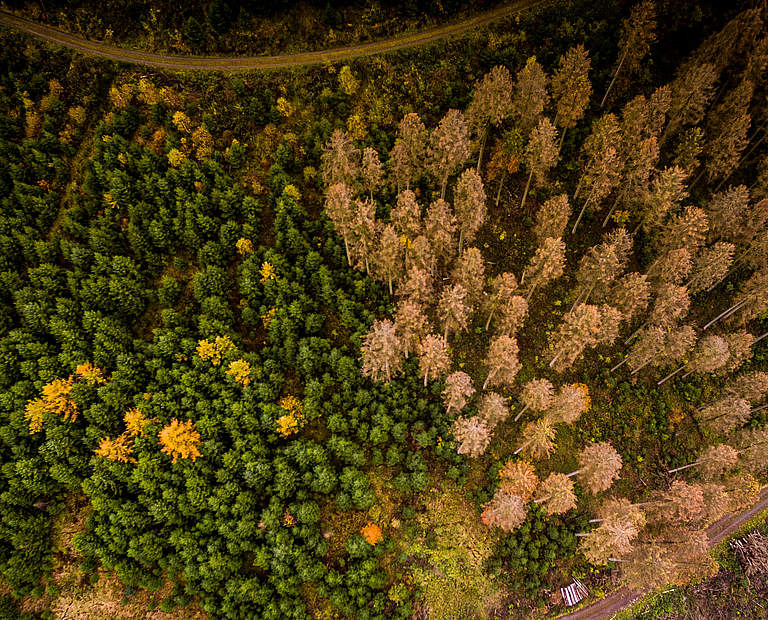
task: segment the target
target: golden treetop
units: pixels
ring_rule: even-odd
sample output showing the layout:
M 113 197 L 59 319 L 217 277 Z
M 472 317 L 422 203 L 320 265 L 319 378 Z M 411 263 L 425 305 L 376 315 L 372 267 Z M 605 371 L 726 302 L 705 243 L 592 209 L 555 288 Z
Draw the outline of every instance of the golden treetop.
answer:
M 360 531 L 360 532 L 364 539 L 370 544 L 374 546 L 379 542 L 383 540 L 382 529 L 376 524 L 369 521 Z
M 66 379 L 55 379 L 43 387 L 43 393 L 42 398 L 45 404 L 45 409 L 50 412 L 63 416 L 65 420 L 74 422 L 78 414 L 77 404 L 69 398 L 74 383 L 73 376 Z
M 284 186 L 282 193 L 284 195 L 294 199 L 294 200 L 299 201 L 301 198 L 301 194 L 299 190 L 296 186 L 292 184 L 287 184 L 289 185 Z
M 338 77 L 340 86 L 343 92 L 348 95 L 353 95 L 356 91 L 358 89 L 359 83 L 355 77 L 351 69 L 347 64 L 341 68 Z
M 157 418 L 148 418 L 136 407 L 128 409 L 124 415 L 124 421 L 126 425 L 126 431 L 130 436 L 135 437 L 140 435 L 145 437 L 145 427 L 149 425 L 152 422 L 157 422 Z
M 174 167 L 177 167 L 183 163 L 186 159 L 186 155 L 178 149 L 174 148 L 169 151 L 167 156 L 170 164 Z
M 225 336 L 217 336 L 213 342 L 210 342 L 206 339 L 199 341 L 196 351 L 199 357 L 204 360 L 210 360 L 214 366 L 218 366 L 226 355 L 236 349 L 229 337 Z
M 139 99 L 147 105 L 154 105 L 160 102 L 161 98 L 161 94 L 159 90 L 150 80 L 144 77 L 139 80 L 138 86 L 139 94 Z
M 294 395 L 289 395 L 282 398 L 279 402 L 279 406 L 283 409 L 292 413 L 296 415 L 302 415 L 302 405 L 300 400 Z
M 250 375 L 251 369 L 250 363 L 242 359 L 241 359 L 231 362 L 226 372 L 233 377 L 240 386 L 245 387 L 251 383 L 252 379 Z
M 75 371 L 75 375 L 85 380 L 90 385 L 106 383 L 106 379 L 102 370 L 89 362 L 86 362 L 77 366 Z
M 172 119 L 173 123 L 179 131 L 186 133 L 192 133 L 192 125 L 191 121 L 187 115 L 180 111 L 178 111 L 173 114 Z
M 295 415 L 291 413 L 279 417 L 276 422 L 277 424 L 277 433 L 286 438 L 292 434 L 298 433 L 299 427 L 299 421 Z
M 252 241 L 246 238 L 241 238 L 236 242 L 236 246 L 237 252 L 241 255 L 246 255 L 251 253 L 254 251 L 254 247 Z
M 268 311 L 261 316 L 262 322 L 265 329 L 268 329 L 277 312 L 277 307 L 271 307 Z
M 126 463 L 135 463 L 136 461 L 132 454 L 132 446 L 130 442 L 130 436 L 124 433 L 114 440 L 107 436 L 101 439 L 98 448 L 94 450 L 95 455 L 115 461 Z
M 261 284 L 266 283 L 267 281 L 276 279 L 276 273 L 274 267 L 268 262 L 264 262 L 261 267 L 259 271 L 261 278 Z
M 43 414 L 46 410 L 46 405 L 42 398 L 38 398 L 28 402 L 25 408 L 24 417 L 27 421 L 29 425 L 29 433 L 33 434 L 41 431 L 43 426 Z
M 287 99 L 283 97 L 279 97 L 276 103 L 276 107 L 279 113 L 285 117 L 289 117 L 293 114 L 294 110 L 293 106 Z
M 176 463 L 179 458 L 190 458 L 194 460 L 198 457 L 203 457 L 198 448 L 201 443 L 201 435 L 195 430 L 193 421 L 180 422 L 174 418 L 171 422 L 162 429 L 159 434 L 159 439 L 162 446 L 162 451 L 172 456 L 172 463 Z
M 589 410 L 591 406 L 591 399 L 589 390 L 588 386 L 582 383 L 575 383 L 574 386 L 580 390 L 583 394 L 583 411 L 585 412 Z

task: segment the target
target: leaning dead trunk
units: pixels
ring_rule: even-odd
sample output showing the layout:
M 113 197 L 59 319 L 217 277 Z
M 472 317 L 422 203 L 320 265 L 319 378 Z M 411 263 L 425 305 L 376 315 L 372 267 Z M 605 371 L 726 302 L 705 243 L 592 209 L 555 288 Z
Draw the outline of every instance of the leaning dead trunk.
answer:
M 625 59 L 629 51 L 629 48 L 627 48 L 621 58 L 619 64 L 605 93 L 600 103 L 600 107 L 603 108 L 606 100 L 612 88 L 621 69 Z
M 684 369 L 687 365 L 687 363 L 686 363 L 656 383 L 659 386 L 663 384 Z

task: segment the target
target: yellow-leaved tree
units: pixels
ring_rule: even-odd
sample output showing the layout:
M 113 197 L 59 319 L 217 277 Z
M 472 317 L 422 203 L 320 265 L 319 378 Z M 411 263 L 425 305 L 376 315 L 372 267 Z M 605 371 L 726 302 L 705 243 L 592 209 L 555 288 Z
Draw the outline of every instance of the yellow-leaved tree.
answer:
M 89 385 L 102 384 L 106 383 L 106 379 L 103 371 L 89 362 L 84 362 L 86 363 L 80 364 L 76 367 L 75 374 L 78 378 L 85 380 Z
M 94 450 L 95 455 L 115 461 L 126 463 L 136 463 L 136 459 L 132 457 L 133 451 L 132 445 L 130 442 L 131 438 L 126 432 L 113 440 L 108 436 L 101 439 L 98 448 Z
M 199 341 L 196 351 L 199 357 L 204 360 L 210 360 L 214 366 L 218 366 L 226 355 L 236 349 L 228 336 L 217 336 L 213 342 L 210 342 L 206 339 Z
M 153 422 L 158 422 L 157 418 L 147 418 L 139 409 L 134 407 L 129 409 L 124 415 L 124 421 L 126 425 L 126 431 L 130 437 L 142 436 L 146 436 L 146 427 Z
M 73 376 L 66 379 L 55 379 L 43 387 L 42 399 L 45 405 L 45 409 L 49 412 L 64 416 L 64 420 L 75 421 L 79 412 L 76 404 L 69 396 L 74 384 Z
M 172 463 L 176 463 L 179 458 L 190 458 L 194 460 L 198 457 L 203 457 L 198 448 L 201 443 L 201 435 L 195 430 L 193 421 L 180 422 L 175 418 L 159 432 L 159 439 L 162 446 L 162 451 L 172 456 Z
M 252 379 L 250 375 L 251 371 L 251 365 L 246 360 L 240 359 L 235 361 L 231 362 L 226 372 L 234 378 L 234 379 L 240 386 L 245 387 L 251 383 Z
M 241 238 L 236 242 L 236 246 L 237 252 L 241 255 L 247 255 L 253 252 L 254 250 L 253 244 L 251 240 L 246 238 Z
M 283 409 L 289 412 L 277 419 L 277 431 L 281 436 L 286 437 L 298 432 L 305 420 L 303 415 L 301 402 L 296 396 L 290 395 L 280 399 L 279 406 Z
M 37 398 L 28 402 L 25 408 L 24 417 L 27 421 L 29 426 L 29 433 L 33 434 L 41 431 L 43 426 L 43 414 L 46 410 L 45 402 L 41 398 Z

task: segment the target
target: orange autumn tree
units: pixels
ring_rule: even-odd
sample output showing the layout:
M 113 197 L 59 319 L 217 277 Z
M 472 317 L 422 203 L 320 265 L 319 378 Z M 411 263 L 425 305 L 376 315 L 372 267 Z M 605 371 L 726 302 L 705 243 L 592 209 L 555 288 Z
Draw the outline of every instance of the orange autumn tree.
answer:
M 368 522 L 360 531 L 361 534 L 366 541 L 373 546 L 374 546 L 379 542 L 383 540 L 382 530 L 376 523 Z
M 126 432 L 113 440 L 108 436 L 100 440 L 99 447 L 93 452 L 98 456 L 119 462 L 128 463 L 136 463 L 136 459 L 132 457 L 133 450 L 130 440 L 131 438 Z
M 203 457 L 198 448 L 201 443 L 201 435 L 195 430 L 193 421 L 180 422 L 175 418 L 159 432 L 159 439 L 162 446 L 162 451 L 172 456 L 172 463 L 176 463 L 179 458 L 190 458 L 194 460 L 198 457 Z
M 85 380 L 89 384 L 93 385 L 106 383 L 106 379 L 102 370 L 88 362 L 86 362 L 77 366 L 75 371 L 75 375 L 80 378 Z

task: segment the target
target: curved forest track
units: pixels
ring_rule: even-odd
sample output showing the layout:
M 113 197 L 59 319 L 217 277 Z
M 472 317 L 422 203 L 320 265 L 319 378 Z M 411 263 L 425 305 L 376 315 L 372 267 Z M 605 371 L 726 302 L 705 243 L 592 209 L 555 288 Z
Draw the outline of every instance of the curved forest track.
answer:
M 606 597 L 574 612 L 558 616 L 558 620 L 603 620 L 609 618 L 633 604 L 649 592 L 641 593 L 629 589 L 625 587 L 621 587 Z M 707 530 L 710 548 L 715 546 L 723 540 L 737 531 L 746 523 L 760 513 L 768 508 L 768 486 L 760 492 L 760 499 L 754 506 L 742 513 L 727 515 L 711 525 Z
M 331 49 L 272 56 L 232 57 L 208 57 L 165 55 L 124 48 L 82 38 L 52 27 L 0 10 L 0 25 L 19 30 L 40 39 L 90 55 L 115 61 L 151 66 L 165 69 L 211 71 L 242 71 L 283 69 L 342 61 L 417 47 L 452 37 L 459 36 L 496 21 L 544 4 L 552 0 L 517 0 L 506 5 L 458 22 L 398 36 L 389 39 Z

